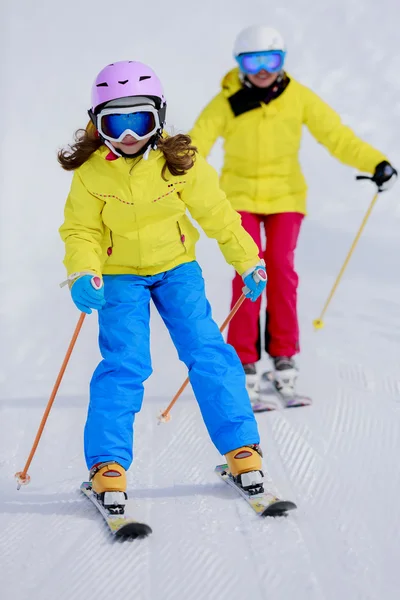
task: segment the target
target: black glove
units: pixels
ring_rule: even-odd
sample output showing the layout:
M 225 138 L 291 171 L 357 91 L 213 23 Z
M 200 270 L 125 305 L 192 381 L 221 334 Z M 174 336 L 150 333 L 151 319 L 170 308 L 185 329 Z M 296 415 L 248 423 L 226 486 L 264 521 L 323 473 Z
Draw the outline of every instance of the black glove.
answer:
M 386 161 L 383 161 L 376 166 L 374 174 L 371 179 L 382 191 L 389 189 L 395 180 L 393 177 L 397 177 L 398 174 L 396 170 L 392 167 L 390 163 Z M 388 183 L 392 179 L 390 185 L 383 185 Z

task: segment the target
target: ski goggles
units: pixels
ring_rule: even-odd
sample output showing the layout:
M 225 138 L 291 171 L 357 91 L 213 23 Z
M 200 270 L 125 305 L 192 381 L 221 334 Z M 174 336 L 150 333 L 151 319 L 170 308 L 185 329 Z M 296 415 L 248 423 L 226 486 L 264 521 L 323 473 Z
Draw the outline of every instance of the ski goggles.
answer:
M 281 50 L 269 50 L 271 51 L 252 52 L 240 54 L 236 58 L 240 69 L 243 73 L 252 75 L 257 73 L 262 70 L 265 70 L 270 73 L 274 73 L 278 72 L 283 68 L 286 52 Z
M 104 139 L 114 142 L 121 142 L 125 136 L 129 134 L 139 141 L 148 138 L 157 132 L 161 127 L 159 116 L 157 109 L 149 105 L 102 109 L 96 117 L 96 123 L 98 132 Z

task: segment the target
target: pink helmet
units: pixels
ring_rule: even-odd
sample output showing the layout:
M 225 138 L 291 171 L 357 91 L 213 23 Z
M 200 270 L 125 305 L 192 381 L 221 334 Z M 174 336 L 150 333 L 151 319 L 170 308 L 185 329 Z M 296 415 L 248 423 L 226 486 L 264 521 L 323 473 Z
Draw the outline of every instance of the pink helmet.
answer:
M 111 101 L 134 96 L 149 97 L 155 101 L 158 108 L 164 107 L 166 103 L 161 83 L 154 71 L 148 66 L 142 63 L 135 61 L 120 61 L 109 65 L 103 68 L 97 76 L 92 87 L 91 101 L 93 114 L 99 106 Z

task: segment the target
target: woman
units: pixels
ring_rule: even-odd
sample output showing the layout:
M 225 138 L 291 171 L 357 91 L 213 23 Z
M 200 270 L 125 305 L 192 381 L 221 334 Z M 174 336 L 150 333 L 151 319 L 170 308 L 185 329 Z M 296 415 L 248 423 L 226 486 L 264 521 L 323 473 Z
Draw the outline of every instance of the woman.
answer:
M 63 169 L 75 171 L 65 210 L 65 221 L 60 230 L 66 249 L 65 261 L 72 298 L 78 309 L 87 313 L 99 310 L 100 350 L 103 358 L 91 380 L 89 410 L 85 430 L 85 455 L 93 490 L 106 507 L 121 512 L 126 500 L 126 471 L 132 463 L 133 422 L 143 400 L 143 383 L 151 374 L 149 307 L 151 298 L 168 328 L 181 360 L 187 364 L 192 386 L 210 436 L 220 453 L 225 454 L 230 471 L 242 487 L 250 492 L 262 491 L 261 453 L 257 427 L 251 407 L 240 362 L 233 348 L 225 343 L 214 321 L 206 298 L 201 270 L 195 259 L 195 245 L 199 236 L 186 214 L 187 208 L 209 236 L 217 240 L 226 259 L 241 275 L 250 299 L 255 300 L 265 287 L 266 274 L 255 243 L 241 226 L 239 215 L 233 210 L 219 186 L 217 174 L 196 151 L 187 135 L 168 137 L 163 133 L 166 105 L 160 81 L 150 68 L 140 62 L 125 61 L 108 65 L 98 74 L 92 89 L 92 105 L 89 113 L 93 126 L 78 133 L 75 144 L 58 154 Z
M 374 180 L 379 187 L 397 174 L 383 154 L 357 137 L 347 126 L 343 125 L 338 114 L 309 89 L 288 75 L 284 69 L 286 50 L 284 41 L 279 32 L 265 26 L 252 26 L 242 31 L 236 40 L 234 53 L 238 66 L 223 77 L 221 92 L 208 104 L 199 117 L 191 133 L 193 142 L 205 158 L 218 137 L 224 138 L 225 157 L 221 178 L 221 185 L 232 205 L 241 214 L 243 226 L 253 238 L 266 262 L 268 278 L 267 291 L 267 311 L 265 325 L 265 349 L 273 360 L 275 368 L 275 385 L 283 395 L 294 396 L 297 371 L 293 357 L 299 350 L 299 330 L 297 314 L 297 295 L 298 277 L 294 268 L 294 255 L 302 221 L 306 211 L 306 184 L 299 162 L 299 152 L 303 125 L 307 126 L 312 135 L 339 160 L 362 171 L 373 174 Z M 245 371 L 247 384 L 252 401 L 259 403 L 259 388 L 256 364 L 261 355 L 260 314 L 261 296 L 256 302 L 244 305 L 229 327 L 228 340 L 236 349 Z M 241 292 L 240 276 L 235 276 L 233 283 L 232 304 L 236 301 Z M 266 248 L 262 249 L 261 234 L 263 226 L 267 241 Z

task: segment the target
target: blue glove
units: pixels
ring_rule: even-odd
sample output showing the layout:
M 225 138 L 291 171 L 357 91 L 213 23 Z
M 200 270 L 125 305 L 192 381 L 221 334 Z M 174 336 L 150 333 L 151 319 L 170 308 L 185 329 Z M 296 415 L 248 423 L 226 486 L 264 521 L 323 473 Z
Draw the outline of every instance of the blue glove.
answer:
M 261 260 L 256 266 L 246 271 L 242 276 L 245 286 L 242 290 L 245 296 L 253 302 L 257 300 L 264 290 L 266 286 L 267 281 L 267 277 L 264 260 Z
M 102 309 L 106 302 L 105 300 L 103 283 L 100 277 L 89 275 L 83 275 L 74 282 L 71 289 L 71 293 L 72 299 L 78 309 L 87 314 L 91 314 L 93 309 L 99 310 Z

